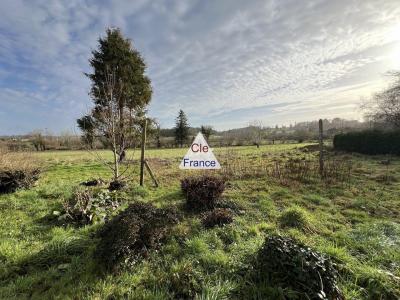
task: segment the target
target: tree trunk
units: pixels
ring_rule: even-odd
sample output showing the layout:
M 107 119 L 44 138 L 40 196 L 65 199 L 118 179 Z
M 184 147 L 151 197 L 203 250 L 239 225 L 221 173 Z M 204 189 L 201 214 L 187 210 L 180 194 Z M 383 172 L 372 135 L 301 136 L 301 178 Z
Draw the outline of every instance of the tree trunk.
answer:
M 113 149 L 114 161 L 114 180 L 117 180 L 119 176 L 119 167 L 118 156 L 117 152 L 116 147 L 112 147 L 115 149 Z

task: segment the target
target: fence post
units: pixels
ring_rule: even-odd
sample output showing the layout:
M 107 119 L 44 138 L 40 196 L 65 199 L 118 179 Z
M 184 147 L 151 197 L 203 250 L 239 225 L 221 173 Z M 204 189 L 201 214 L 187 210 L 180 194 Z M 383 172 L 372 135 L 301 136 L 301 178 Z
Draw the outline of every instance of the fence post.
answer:
M 319 171 L 321 176 L 322 176 L 324 167 L 323 154 L 323 123 L 322 119 L 319 119 Z
M 144 180 L 144 173 L 145 155 L 145 150 L 146 136 L 147 118 L 145 118 L 142 130 L 141 150 L 140 169 L 140 186 L 143 186 Z

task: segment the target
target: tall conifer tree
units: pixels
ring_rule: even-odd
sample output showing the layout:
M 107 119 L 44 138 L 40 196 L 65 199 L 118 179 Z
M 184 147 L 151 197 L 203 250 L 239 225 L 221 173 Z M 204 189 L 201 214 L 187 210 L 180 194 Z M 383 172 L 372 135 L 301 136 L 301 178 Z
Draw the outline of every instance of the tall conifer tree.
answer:
M 119 29 L 107 29 L 105 37 L 98 38 L 98 48 L 92 52 L 92 56 L 89 61 L 93 73 L 84 74 L 91 80 L 91 89 L 90 93 L 94 106 L 90 114 L 78 120 L 78 125 L 83 132 L 83 136 L 94 136 L 102 139 L 113 151 L 114 159 L 113 171 L 115 180 L 120 177 L 119 163 L 125 155 L 125 150 L 132 145 L 137 134 L 144 117 L 146 107 L 151 100 L 152 90 L 150 80 L 145 74 L 146 64 L 138 51 L 134 49 L 130 40 L 124 37 Z M 89 128 L 85 128 L 85 124 L 90 124 Z
M 177 119 L 176 117 L 175 135 L 175 139 L 176 143 L 182 147 L 184 143 L 186 143 L 188 139 L 189 132 L 189 128 L 188 121 L 186 114 L 181 110 L 180 110 Z

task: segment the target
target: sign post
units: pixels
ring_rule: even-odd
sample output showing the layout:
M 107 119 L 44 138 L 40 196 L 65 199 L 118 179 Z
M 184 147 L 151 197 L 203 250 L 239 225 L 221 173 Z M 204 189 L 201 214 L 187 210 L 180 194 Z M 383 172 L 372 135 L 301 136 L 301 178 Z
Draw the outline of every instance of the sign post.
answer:
M 214 155 L 211 148 L 208 144 L 206 140 L 201 132 L 199 132 L 192 143 L 188 151 L 181 162 L 179 166 L 180 169 L 220 169 L 221 167 L 218 161 Z

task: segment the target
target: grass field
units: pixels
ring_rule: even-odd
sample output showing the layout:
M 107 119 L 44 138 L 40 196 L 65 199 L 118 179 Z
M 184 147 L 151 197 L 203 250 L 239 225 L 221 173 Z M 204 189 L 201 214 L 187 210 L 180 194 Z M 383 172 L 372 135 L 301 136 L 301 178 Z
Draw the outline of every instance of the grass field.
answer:
M 84 227 L 60 226 L 51 221 L 52 211 L 61 209 L 61 202 L 71 196 L 74 189 L 81 182 L 95 177 L 110 178 L 110 171 L 89 152 L 46 152 L 34 154 L 42 167 L 42 175 L 34 188 L 0 196 L 0 299 L 172 299 L 183 291 L 193 299 L 278 299 L 283 292 L 277 288 L 250 284 L 247 270 L 266 236 L 276 233 L 290 236 L 331 257 L 340 267 L 339 285 L 347 299 L 396 299 L 400 294 L 400 158 L 392 158 L 390 165 L 381 163 L 386 157 L 329 153 L 330 158 L 352 162 L 352 170 L 348 181 L 328 182 L 314 178 L 306 181 L 282 181 L 266 173 L 267 166 L 278 160 L 286 160 L 290 158 L 317 160 L 316 152 L 304 151 L 305 144 L 290 144 L 253 147 L 215 148 L 215 154 L 222 164 L 222 172 L 231 179 L 223 196 L 239 209 L 232 224 L 212 229 L 203 229 L 198 215 L 186 213 L 162 248 L 134 266 L 117 274 L 105 274 L 92 255 L 98 241 L 93 234 L 102 224 L 89 225 Z M 147 201 L 160 207 L 179 206 L 185 201 L 180 189 L 180 179 L 196 172 L 177 169 L 186 149 L 147 150 L 147 156 L 160 184 L 160 188 L 153 188 L 150 179 L 146 176 L 146 188 L 138 187 L 138 176 L 131 183 L 131 187 L 122 196 L 129 201 Z M 283 226 L 281 216 L 293 206 L 304 214 L 309 229 Z M 99 152 L 106 159 L 111 159 L 111 152 Z M 137 150 L 133 155 L 136 160 L 140 156 Z M 138 166 L 136 162 L 134 173 L 138 174 Z

